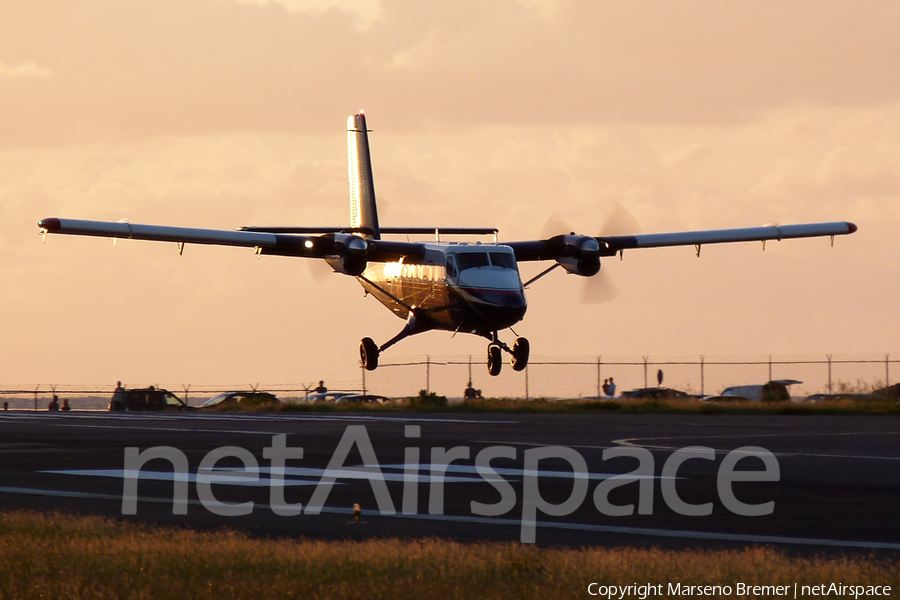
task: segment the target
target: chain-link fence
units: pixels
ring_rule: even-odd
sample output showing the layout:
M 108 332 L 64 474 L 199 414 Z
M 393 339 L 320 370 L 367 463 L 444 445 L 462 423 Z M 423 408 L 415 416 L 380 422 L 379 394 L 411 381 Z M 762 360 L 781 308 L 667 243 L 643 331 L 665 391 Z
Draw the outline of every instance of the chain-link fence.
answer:
M 638 388 L 662 386 L 702 395 L 714 395 L 733 385 L 761 384 L 776 379 L 789 379 L 803 382 L 790 387 L 794 396 L 857 390 L 864 391 L 888 386 L 891 382 L 891 370 L 897 371 L 898 360 L 887 355 L 871 356 L 820 356 L 712 356 L 678 357 L 656 356 L 620 357 L 532 357 L 525 372 L 517 373 L 506 367 L 499 377 L 491 377 L 479 357 L 420 357 L 384 362 L 377 371 L 362 376 L 360 386 L 374 393 L 385 393 L 414 394 L 422 389 L 451 397 L 461 396 L 469 381 L 487 397 L 538 398 L 572 398 L 604 395 L 602 387 L 606 380 L 613 379 L 617 392 Z
M 407 357 L 383 361 L 376 371 L 368 372 L 354 364 L 332 374 L 325 382 L 331 392 L 364 392 L 392 397 L 414 396 L 423 390 L 452 398 L 461 398 L 469 382 L 485 396 L 528 399 L 593 397 L 603 395 L 603 383 L 611 378 L 616 385 L 616 393 L 638 388 L 664 386 L 694 394 L 715 395 L 728 386 L 758 384 L 777 379 L 789 379 L 803 382 L 789 387 L 793 397 L 804 397 L 812 394 L 875 390 L 891 384 L 893 374 L 897 378 L 899 360 L 887 355 L 858 356 L 830 355 L 780 356 L 704 356 L 682 357 L 660 356 L 532 357 L 526 370 L 518 373 L 506 365 L 499 377 L 490 377 L 481 356 L 431 356 Z M 59 384 L 0 386 L 0 397 L 12 408 L 46 408 L 46 400 L 53 395 L 96 399 L 89 407 L 101 408 L 111 395 L 114 385 L 79 386 Z M 163 382 L 127 382 L 127 387 L 162 386 L 194 404 L 221 392 L 255 388 L 275 393 L 282 399 L 303 399 L 316 387 L 319 378 L 302 383 L 218 384 L 167 384 Z

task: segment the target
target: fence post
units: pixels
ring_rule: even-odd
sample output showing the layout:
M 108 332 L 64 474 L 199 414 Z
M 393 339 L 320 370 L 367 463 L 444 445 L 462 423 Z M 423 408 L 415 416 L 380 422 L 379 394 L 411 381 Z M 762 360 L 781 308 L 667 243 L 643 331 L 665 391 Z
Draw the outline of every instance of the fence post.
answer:
M 644 370 L 644 388 L 646 389 L 648 386 L 648 376 L 647 372 L 648 364 L 648 356 L 643 356 Z
M 828 353 L 827 357 L 828 371 L 828 394 L 832 394 L 832 355 Z
M 889 354 L 885 354 L 885 362 L 886 376 L 885 387 L 889 387 L 890 386 L 889 365 Z
M 600 398 L 602 389 L 601 382 L 601 356 L 597 356 L 597 397 Z
M 426 395 L 430 394 L 430 355 L 426 355 Z
M 701 388 L 701 396 L 705 396 L 705 392 L 704 363 L 704 357 L 702 354 L 700 357 L 700 366 Z
M 772 381 L 772 357 L 773 356 L 769 355 L 768 364 L 768 381 Z
M 524 369 L 525 379 L 525 399 L 527 402 L 530 398 L 529 393 L 529 387 L 528 366 L 526 363 L 526 368 Z
M 366 387 L 366 371 L 365 366 L 361 364 L 360 366 L 361 368 L 361 376 L 362 390 L 364 396 L 367 392 Z

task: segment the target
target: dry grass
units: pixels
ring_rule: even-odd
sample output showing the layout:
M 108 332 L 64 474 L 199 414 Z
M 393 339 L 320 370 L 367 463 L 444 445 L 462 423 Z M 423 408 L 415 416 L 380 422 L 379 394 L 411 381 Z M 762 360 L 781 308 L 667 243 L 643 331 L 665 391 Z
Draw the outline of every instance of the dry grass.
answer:
M 153 528 L 101 518 L 19 511 L 0 514 L 0 598 L 248 598 L 396 599 L 461 598 L 497 599 L 544 598 L 586 598 L 589 582 L 624 585 L 636 583 L 731 584 L 742 582 L 771 585 L 842 583 L 900 586 L 900 561 L 868 558 L 793 558 L 768 548 L 727 551 L 666 551 L 655 549 L 545 549 L 509 543 L 461 544 L 437 539 L 348 541 L 258 540 L 233 531 L 201 532 L 177 528 Z
M 811 403 L 767 403 L 744 401 L 723 403 L 694 400 L 657 400 L 637 399 L 619 400 L 573 399 L 569 400 L 485 398 L 439 407 L 417 405 L 404 399 L 387 405 L 371 404 L 296 403 L 268 404 L 250 407 L 231 405 L 220 408 L 218 412 L 283 412 L 316 413 L 370 412 L 381 413 L 405 412 L 478 413 L 600 413 L 621 414 L 644 414 L 783 415 L 900 415 L 900 403 L 871 396 L 849 396 Z

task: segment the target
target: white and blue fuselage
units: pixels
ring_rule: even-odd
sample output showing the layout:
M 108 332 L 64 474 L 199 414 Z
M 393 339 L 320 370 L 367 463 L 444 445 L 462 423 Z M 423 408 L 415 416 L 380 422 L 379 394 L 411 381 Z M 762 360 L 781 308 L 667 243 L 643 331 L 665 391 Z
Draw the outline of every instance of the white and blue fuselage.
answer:
M 527 306 L 522 282 L 512 248 L 498 244 L 451 244 L 436 243 L 425 245 L 424 257 L 414 262 L 403 260 L 385 263 L 369 263 L 359 280 L 363 287 L 399 317 L 409 319 L 412 311 L 419 321 L 418 330 L 437 329 L 487 335 L 514 325 L 524 317 Z

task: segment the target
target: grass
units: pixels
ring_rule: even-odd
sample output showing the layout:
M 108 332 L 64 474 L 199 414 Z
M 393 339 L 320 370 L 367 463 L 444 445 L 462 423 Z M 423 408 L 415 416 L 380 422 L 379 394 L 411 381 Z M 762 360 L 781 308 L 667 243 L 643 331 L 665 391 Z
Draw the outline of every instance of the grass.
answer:
M 392 539 L 359 541 L 259 540 L 234 531 L 201 532 L 175 527 L 153 527 L 91 516 L 15 511 L 0 514 L 0 598 L 184 598 L 247 599 L 270 598 L 368 599 L 531 598 L 585 598 L 590 581 L 604 585 L 663 584 L 721 585 L 743 582 L 761 585 L 816 585 L 833 582 L 857 585 L 891 585 L 895 592 L 900 586 L 900 560 L 866 557 L 792 558 L 774 549 L 671 551 L 655 549 L 552 549 L 508 543 L 463 544 L 435 539 L 411 540 Z
M 672 399 L 668 400 L 644 399 L 613 400 L 581 399 L 568 400 L 487 398 L 447 404 L 424 400 L 421 396 L 397 401 L 386 405 L 372 404 L 349 404 L 286 402 L 247 406 L 231 404 L 217 407 L 219 411 L 234 412 L 288 412 L 311 413 L 361 412 L 402 412 L 407 411 L 428 412 L 473 413 L 582 413 L 639 414 L 792 415 L 857 415 L 872 414 L 900 416 L 900 403 L 893 399 L 871 394 L 856 394 L 852 396 L 836 396 L 830 399 L 813 403 L 776 402 L 772 403 L 742 401 L 725 403 Z

